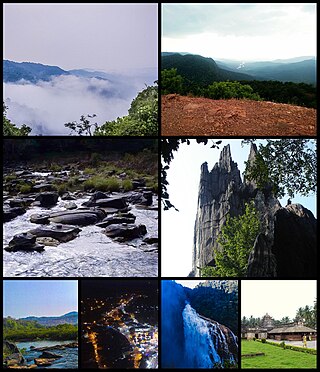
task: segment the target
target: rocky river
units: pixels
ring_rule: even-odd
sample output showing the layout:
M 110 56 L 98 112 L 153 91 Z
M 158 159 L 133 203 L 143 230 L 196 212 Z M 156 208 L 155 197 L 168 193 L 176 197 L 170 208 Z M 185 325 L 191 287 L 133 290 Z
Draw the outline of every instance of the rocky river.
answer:
M 37 172 L 29 170 L 15 170 L 15 178 L 9 181 L 5 181 L 3 215 L 4 220 L 3 247 L 4 276 L 9 277 L 115 277 L 152 277 L 158 275 L 158 196 L 137 181 L 134 184 L 134 190 L 127 192 L 103 192 L 91 190 L 86 192 L 81 190 L 69 191 L 59 195 L 52 187 L 53 182 L 60 178 L 68 179 L 68 172 Z M 24 183 L 32 181 L 32 190 L 27 193 L 13 192 L 10 188 L 22 179 Z

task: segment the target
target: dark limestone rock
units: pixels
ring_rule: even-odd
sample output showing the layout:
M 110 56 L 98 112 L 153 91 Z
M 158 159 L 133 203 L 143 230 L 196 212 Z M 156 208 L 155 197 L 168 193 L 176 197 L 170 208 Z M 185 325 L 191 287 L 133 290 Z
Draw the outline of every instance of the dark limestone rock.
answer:
M 277 277 L 277 266 L 276 259 L 272 251 L 270 242 L 265 234 L 260 233 L 255 240 L 254 247 L 252 251 L 249 256 L 248 262 L 247 277 Z
M 12 353 L 10 354 L 19 353 L 19 350 L 15 343 L 11 342 L 7 340 L 3 340 L 3 349 L 6 350 L 6 353 Z
M 95 206 L 104 208 L 105 207 L 110 208 L 123 209 L 127 207 L 127 203 L 125 199 L 123 197 L 119 197 L 117 196 L 115 197 L 111 197 L 107 199 L 100 199 L 95 202 Z
M 275 214 L 274 244 L 272 250 L 277 262 L 277 277 L 290 277 L 290 276 L 305 278 L 316 277 L 317 273 L 317 222 L 311 211 L 298 204 L 290 204 L 283 208 L 279 209 Z
M 100 191 L 96 191 L 90 198 L 88 201 L 83 203 L 83 205 L 88 207 L 92 207 L 96 206 L 96 204 L 97 200 L 104 199 L 108 199 L 109 197 L 110 196 L 105 193 Z
M 31 198 L 17 198 L 15 199 L 9 200 L 9 204 L 11 208 L 18 207 L 23 207 L 23 208 L 30 205 L 33 201 L 33 199 Z
M 157 244 L 158 242 L 158 236 L 150 236 L 145 238 L 144 237 L 143 242 L 144 242 L 151 245 L 153 244 Z
M 9 246 L 4 249 L 9 252 L 24 251 L 36 251 L 40 252 L 44 250 L 44 246 L 39 244 L 37 244 L 35 236 L 29 233 L 22 233 L 14 236 L 12 240 L 9 242 Z
M 89 225 L 94 224 L 98 221 L 98 218 L 96 214 L 87 212 L 87 213 L 72 214 L 66 215 L 61 215 L 56 217 L 52 217 L 49 219 L 51 222 L 70 225 L 74 225 L 85 226 Z
M 21 215 L 27 212 L 26 211 L 25 208 L 21 207 L 16 207 L 12 208 L 4 208 L 3 211 L 3 222 L 8 222 L 20 215 Z
M 127 197 L 128 202 L 132 203 L 133 204 L 138 204 L 142 206 L 148 206 L 152 205 L 153 199 L 153 195 L 152 191 L 145 191 L 141 192 L 134 192 L 130 193 Z
M 122 225 L 112 225 L 108 226 L 105 230 L 105 234 L 110 237 L 113 238 L 121 238 L 118 240 L 122 241 L 133 240 L 133 239 L 141 237 L 147 233 L 146 226 L 141 224 L 142 225 L 128 224 L 130 225 L 124 224 L 120 224 Z
M 208 265 L 214 265 L 215 252 L 222 249 L 216 241 L 228 214 L 232 217 L 242 214 L 246 203 L 253 201 L 260 217 L 261 233 L 256 239 L 254 246 L 249 256 L 247 276 L 256 277 L 287 277 L 291 276 L 312 277 L 316 276 L 316 221 L 312 213 L 301 206 L 289 203 L 284 209 L 273 195 L 273 185 L 266 184 L 262 189 L 258 189 L 256 183 L 246 179 L 242 182 L 237 164 L 232 161 L 229 144 L 222 149 L 219 161 L 209 173 L 207 163 L 202 164 L 201 169 L 197 213 L 194 232 L 194 242 L 192 275 L 199 276 L 199 268 Z M 250 151 L 248 162 L 254 162 L 257 152 L 256 146 L 252 145 Z
M 38 195 L 35 200 L 40 202 L 40 205 L 43 207 L 50 207 L 56 204 L 58 200 L 59 196 L 58 193 L 54 192 L 49 192 L 43 192 Z
M 29 231 L 31 234 L 36 236 L 37 237 L 51 237 L 61 242 L 66 242 L 76 238 L 81 230 L 81 229 L 73 226 L 57 224 L 58 225 L 40 226 L 35 229 Z

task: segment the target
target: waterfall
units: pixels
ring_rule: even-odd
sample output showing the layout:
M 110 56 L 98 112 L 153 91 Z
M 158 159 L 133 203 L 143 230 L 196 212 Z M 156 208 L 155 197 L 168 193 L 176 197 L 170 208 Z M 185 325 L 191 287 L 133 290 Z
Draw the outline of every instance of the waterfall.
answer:
M 230 329 L 216 322 L 201 316 L 186 301 L 186 304 L 182 314 L 184 323 L 185 351 L 185 365 L 189 368 L 213 368 L 219 365 L 223 366 L 225 362 L 234 363 L 237 358 L 237 347 L 236 338 Z

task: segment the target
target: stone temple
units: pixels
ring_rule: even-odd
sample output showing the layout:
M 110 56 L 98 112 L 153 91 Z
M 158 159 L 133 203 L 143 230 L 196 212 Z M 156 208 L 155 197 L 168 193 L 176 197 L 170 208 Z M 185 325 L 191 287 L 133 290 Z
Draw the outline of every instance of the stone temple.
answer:
M 242 180 L 237 164 L 231 157 L 230 145 L 226 145 L 221 152 L 219 162 L 214 165 L 213 169 L 209 172 L 207 163 L 202 163 L 200 179 L 197 211 L 194 232 L 193 257 L 191 276 L 200 276 L 200 267 L 215 265 L 215 252 L 222 249 L 216 240 L 225 222 L 228 214 L 232 217 L 240 215 L 244 212 L 245 203 L 253 200 L 260 215 L 262 230 L 256 239 L 248 260 L 247 277 L 281 277 L 285 278 L 296 277 L 316 277 L 316 238 L 317 222 L 311 211 L 298 204 L 292 204 L 282 207 L 279 201 L 273 194 L 271 185 L 267 185 L 262 189 L 258 189 L 254 181 Z M 256 144 L 251 144 L 248 162 L 254 162 L 257 152 Z

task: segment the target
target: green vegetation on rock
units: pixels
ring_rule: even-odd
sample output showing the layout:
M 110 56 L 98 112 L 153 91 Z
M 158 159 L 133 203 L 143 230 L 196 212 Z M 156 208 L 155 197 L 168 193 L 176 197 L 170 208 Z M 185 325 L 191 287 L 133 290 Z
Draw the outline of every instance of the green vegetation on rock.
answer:
M 221 232 L 218 238 L 218 242 L 222 249 L 215 252 L 215 267 L 207 266 L 201 269 L 201 276 L 206 277 L 211 276 L 215 277 L 232 276 L 230 277 L 238 276 L 242 277 L 246 275 L 249 255 L 252 250 L 255 240 L 260 230 L 260 221 L 258 213 L 253 202 L 249 203 L 246 203 L 244 214 L 237 217 L 227 217 L 226 224 L 222 227 Z

